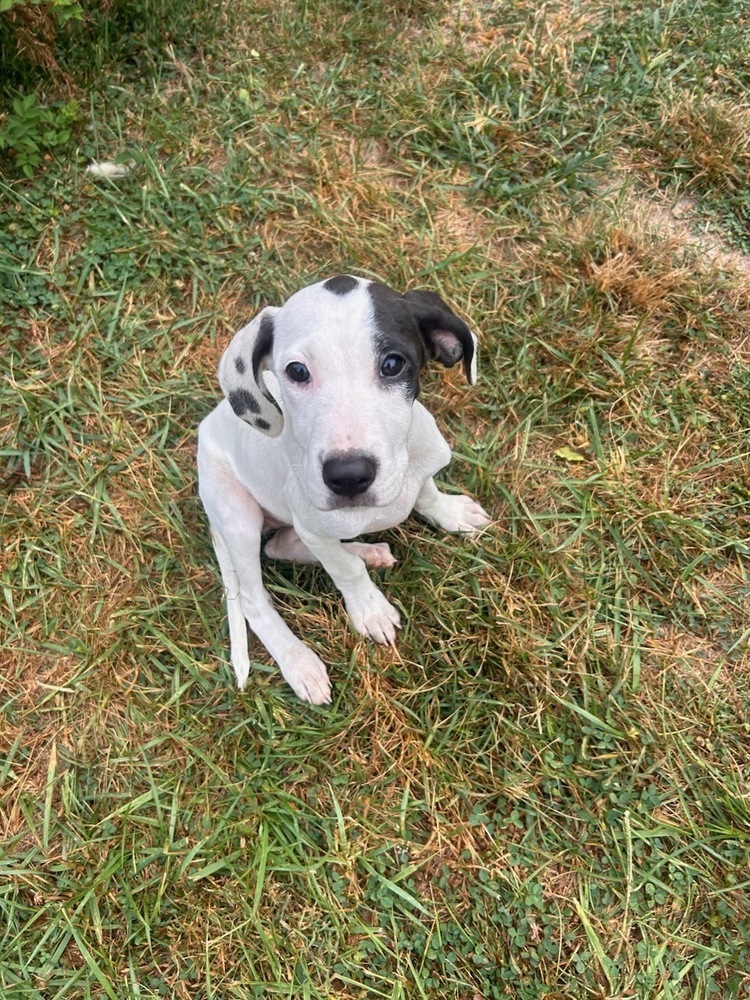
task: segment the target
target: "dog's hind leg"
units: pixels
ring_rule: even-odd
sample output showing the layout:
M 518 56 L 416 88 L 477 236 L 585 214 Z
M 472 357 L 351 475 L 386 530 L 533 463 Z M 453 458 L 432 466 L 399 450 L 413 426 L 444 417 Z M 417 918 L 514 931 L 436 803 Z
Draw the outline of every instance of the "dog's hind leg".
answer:
M 304 564 L 315 564 L 321 562 L 300 538 L 295 529 L 291 526 L 280 528 L 266 543 L 264 551 L 271 558 L 292 561 Z M 390 568 L 397 563 L 387 543 L 342 542 L 342 547 L 347 551 L 358 556 L 371 568 Z

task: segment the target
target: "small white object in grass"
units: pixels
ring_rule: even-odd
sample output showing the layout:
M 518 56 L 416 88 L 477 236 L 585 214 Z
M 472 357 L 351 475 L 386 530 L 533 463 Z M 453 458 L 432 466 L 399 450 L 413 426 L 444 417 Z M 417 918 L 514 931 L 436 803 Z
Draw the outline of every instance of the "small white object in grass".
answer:
M 89 164 L 87 168 L 87 173 L 97 178 L 120 179 L 124 177 L 132 170 L 135 165 L 135 161 L 131 160 L 126 163 L 117 163 L 109 161 L 95 161 Z

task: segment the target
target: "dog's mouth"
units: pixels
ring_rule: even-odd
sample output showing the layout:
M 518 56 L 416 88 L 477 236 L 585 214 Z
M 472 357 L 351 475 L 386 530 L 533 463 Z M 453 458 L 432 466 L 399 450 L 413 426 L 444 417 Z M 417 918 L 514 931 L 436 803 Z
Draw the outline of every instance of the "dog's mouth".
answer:
M 372 507 L 379 507 L 384 505 L 378 502 L 377 495 L 368 492 L 353 497 L 330 495 L 326 504 L 322 509 L 326 511 L 367 508 Z

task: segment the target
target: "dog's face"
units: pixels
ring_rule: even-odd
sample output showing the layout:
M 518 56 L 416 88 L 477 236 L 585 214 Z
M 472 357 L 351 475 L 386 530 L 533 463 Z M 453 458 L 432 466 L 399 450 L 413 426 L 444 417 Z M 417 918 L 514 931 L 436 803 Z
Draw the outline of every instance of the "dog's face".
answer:
M 462 359 L 469 382 L 476 380 L 476 337 L 434 292 L 414 291 L 401 295 L 384 285 L 348 275 L 339 275 L 296 292 L 281 308 L 267 308 L 235 336 L 220 362 L 219 381 L 235 413 L 262 434 L 285 435 L 292 471 L 313 505 L 321 511 L 350 507 L 384 507 L 394 502 L 401 492 L 409 458 L 407 444 L 421 368 L 433 357 L 449 367 Z

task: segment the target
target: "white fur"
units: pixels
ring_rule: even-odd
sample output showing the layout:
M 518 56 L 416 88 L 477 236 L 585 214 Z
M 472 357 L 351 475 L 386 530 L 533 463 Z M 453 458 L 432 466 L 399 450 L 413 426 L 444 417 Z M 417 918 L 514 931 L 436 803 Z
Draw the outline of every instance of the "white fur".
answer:
M 199 429 L 198 465 L 200 488 L 226 592 L 232 662 L 239 687 L 246 685 L 250 667 L 245 621 L 278 664 L 285 679 L 300 698 L 318 705 L 330 702 L 330 684 L 324 662 L 296 637 L 273 607 L 261 580 L 260 549 L 263 528 L 280 527 L 265 548 L 269 556 L 322 564 L 342 594 L 354 629 L 381 643 L 394 643 L 401 617 L 371 580 L 366 567 L 391 566 L 394 561 L 387 546 L 341 541 L 397 525 L 414 509 L 447 531 L 474 532 L 489 523 L 489 516 L 471 498 L 441 494 L 431 478 L 450 461 L 450 450 L 428 411 L 400 389 L 385 384 L 379 373 L 378 340 L 380 333 L 367 280 L 358 279 L 349 294 L 334 294 L 321 282 L 294 294 L 281 309 L 268 308 L 235 336 L 220 363 L 220 380 L 227 396 L 205 419 Z M 323 464 L 331 455 L 367 454 L 378 470 L 373 482 L 361 496 L 336 496 L 324 481 Z M 267 329 L 273 323 L 273 346 L 253 378 L 252 361 L 263 338 L 263 317 Z M 311 375 L 308 383 L 294 383 L 285 370 L 291 362 L 304 364 Z M 240 419 L 237 401 L 252 396 L 251 406 Z M 475 374 L 476 352 L 466 365 Z

